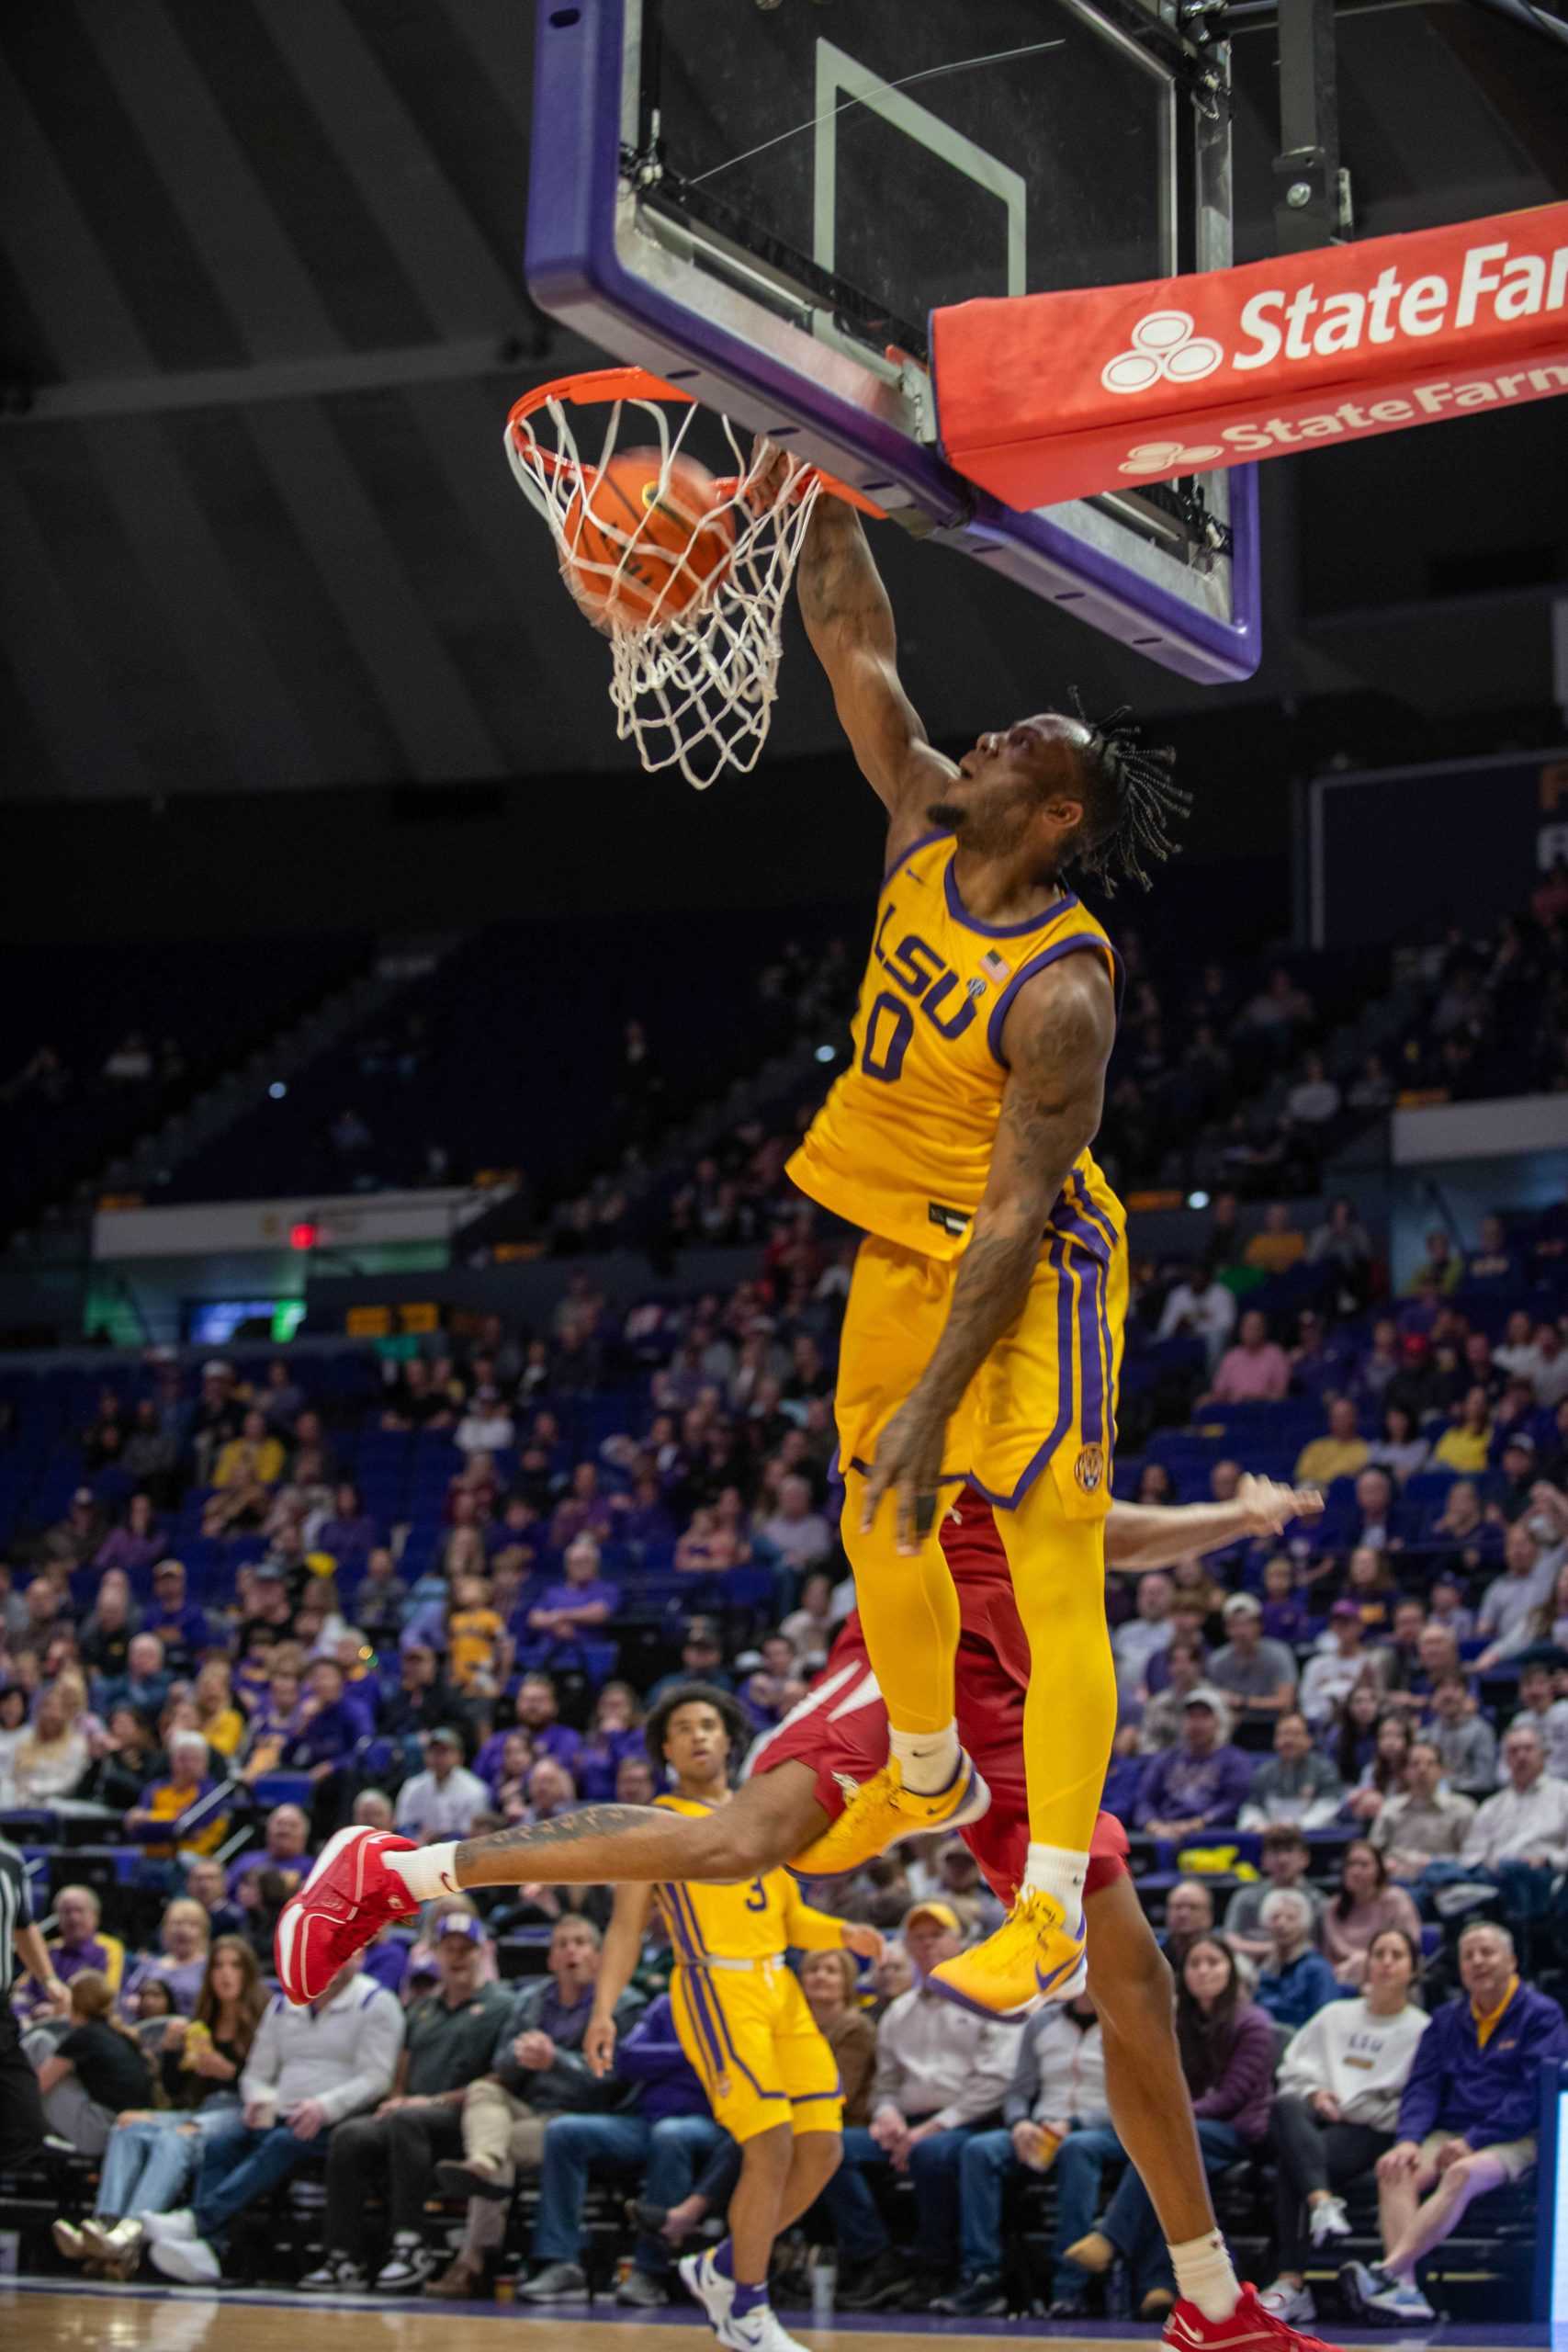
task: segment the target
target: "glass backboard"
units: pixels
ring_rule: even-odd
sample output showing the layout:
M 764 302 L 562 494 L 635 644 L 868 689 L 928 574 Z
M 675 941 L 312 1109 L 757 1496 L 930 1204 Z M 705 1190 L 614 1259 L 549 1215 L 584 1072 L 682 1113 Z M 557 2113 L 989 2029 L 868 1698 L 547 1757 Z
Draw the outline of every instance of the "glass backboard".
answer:
M 1250 469 L 1019 514 L 965 482 L 945 463 L 928 358 L 929 311 L 959 300 L 1152 278 L 1229 264 L 1231 207 L 1224 45 L 1194 52 L 1142 0 L 787 0 L 767 8 L 748 0 L 540 0 L 527 243 L 527 274 L 534 299 L 619 358 L 645 367 L 861 488 L 891 514 L 1186 675 L 1223 681 L 1250 676 L 1258 662 L 1256 488 Z

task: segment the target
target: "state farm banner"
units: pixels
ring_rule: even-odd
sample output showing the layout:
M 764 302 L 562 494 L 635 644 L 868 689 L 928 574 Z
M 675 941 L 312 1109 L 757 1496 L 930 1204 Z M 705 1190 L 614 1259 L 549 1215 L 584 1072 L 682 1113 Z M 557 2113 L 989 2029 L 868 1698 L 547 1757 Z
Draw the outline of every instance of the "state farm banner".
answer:
M 1568 202 L 1461 224 L 1314 251 L 1201 275 L 1123 286 L 966 302 L 931 314 L 941 447 L 955 469 L 1020 511 L 1144 481 L 1197 472 L 1568 392 Z

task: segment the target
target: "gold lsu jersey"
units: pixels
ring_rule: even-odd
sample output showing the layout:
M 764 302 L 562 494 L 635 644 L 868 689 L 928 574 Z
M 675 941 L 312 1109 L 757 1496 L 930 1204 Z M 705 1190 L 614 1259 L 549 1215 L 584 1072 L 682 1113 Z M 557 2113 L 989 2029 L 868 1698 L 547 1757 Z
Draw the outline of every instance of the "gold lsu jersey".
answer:
M 852 1025 L 852 1056 L 787 1167 L 798 1187 L 836 1215 L 906 1249 L 946 1261 L 958 1257 L 986 1187 L 1008 1070 L 1002 1057 L 1002 1026 L 1021 986 L 1066 955 L 1089 952 L 1102 957 L 1121 1001 L 1121 962 L 1100 922 L 1070 894 L 1023 923 L 998 926 L 977 922 L 964 906 L 953 870 L 954 837 L 945 831 L 918 840 L 890 868 L 880 895 L 874 938 Z M 1079 1155 L 1053 1220 L 1121 1230 L 1122 1207 L 1088 1149 Z
M 678 1883 L 658 1885 L 657 1895 L 677 1962 L 700 1967 L 717 1960 L 735 1962 L 779 1960 L 787 1949 L 835 1949 L 842 1945 L 840 1923 L 806 1904 L 788 1871 L 777 1867 L 749 1880 L 728 1883 Z M 699 1801 L 665 1793 L 654 1800 L 660 1808 L 697 1818 L 711 1809 Z

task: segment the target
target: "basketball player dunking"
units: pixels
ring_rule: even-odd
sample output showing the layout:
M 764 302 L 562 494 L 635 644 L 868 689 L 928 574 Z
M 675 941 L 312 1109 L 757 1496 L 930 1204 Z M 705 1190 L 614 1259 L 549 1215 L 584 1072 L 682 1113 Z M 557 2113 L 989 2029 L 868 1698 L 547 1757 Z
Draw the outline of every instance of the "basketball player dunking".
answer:
M 1117 1713 L 1104 1600 L 1104 1539 L 1127 1278 L 1123 1210 L 1091 1156 L 1117 1017 L 1121 964 L 1106 934 L 1064 879 L 1068 869 L 1146 882 L 1145 861 L 1168 854 L 1168 821 L 1186 804 L 1168 778 L 1169 753 L 1141 751 L 1131 729 L 1046 711 L 980 740 L 957 766 L 932 748 L 898 680 L 892 612 L 854 510 L 825 497 L 811 519 L 797 573 L 802 612 L 858 763 L 889 812 L 885 878 L 846 1069 L 788 1166 L 799 1187 L 863 1230 L 843 1326 L 835 1404 L 847 1498 L 841 1525 L 870 1657 L 890 1719 L 890 1752 L 799 1865 L 821 1873 L 854 1868 L 903 1836 L 975 1820 L 990 1798 L 955 1730 L 953 1677 L 960 1608 L 937 1532 L 941 1498 L 967 1479 L 993 1507 L 1032 1663 L 1023 1729 L 1030 1829 L 1027 1860 L 1008 1918 L 991 1938 L 936 1969 L 938 1990 L 1002 2018 L 1076 1990 L 1082 1978 L 1084 1876 Z

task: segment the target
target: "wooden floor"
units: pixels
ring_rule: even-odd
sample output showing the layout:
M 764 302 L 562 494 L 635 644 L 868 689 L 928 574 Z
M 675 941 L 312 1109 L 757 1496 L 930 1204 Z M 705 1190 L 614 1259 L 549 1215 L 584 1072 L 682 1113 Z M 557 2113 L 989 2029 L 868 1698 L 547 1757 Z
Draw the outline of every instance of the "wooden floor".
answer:
M 0 2345 L 6 2352 L 502 2352 L 513 2331 L 527 2331 L 527 2352 L 699 2352 L 713 2337 L 685 2312 L 673 2312 L 651 2321 L 589 2317 L 563 2310 L 536 2313 L 514 2304 L 475 2304 L 442 2309 L 413 2302 L 332 2301 L 235 2291 L 214 2297 L 196 2289 L 35 2287 L 0 2280 Z M 1037 2334 L 1055 2352 L 1154 2352 L 1159 2340 L 1151 2327 L 1120 2336 L 1106 2327 L 1080 2336 L 994 2321 L 977 2334 L 938 2320 L 902 2333 L 874 2320 L 856 2319 L 819 2334 L 794 2320 L 791 2332 L 814 2352 L 998 2352 L 998 2338 Z M 1551 2342 L 1549 2329 L 1528 2327 L 1438 2331 L 1448 2345 L 1484 2346 L 1486 2352 L 1531 2352 Z M 1411 2352 L 1413 2338 L 1383 2335 L 1355 2340 L 1383 2352 Z M 509 2335 L 491 2337 L 498 2323 Z

